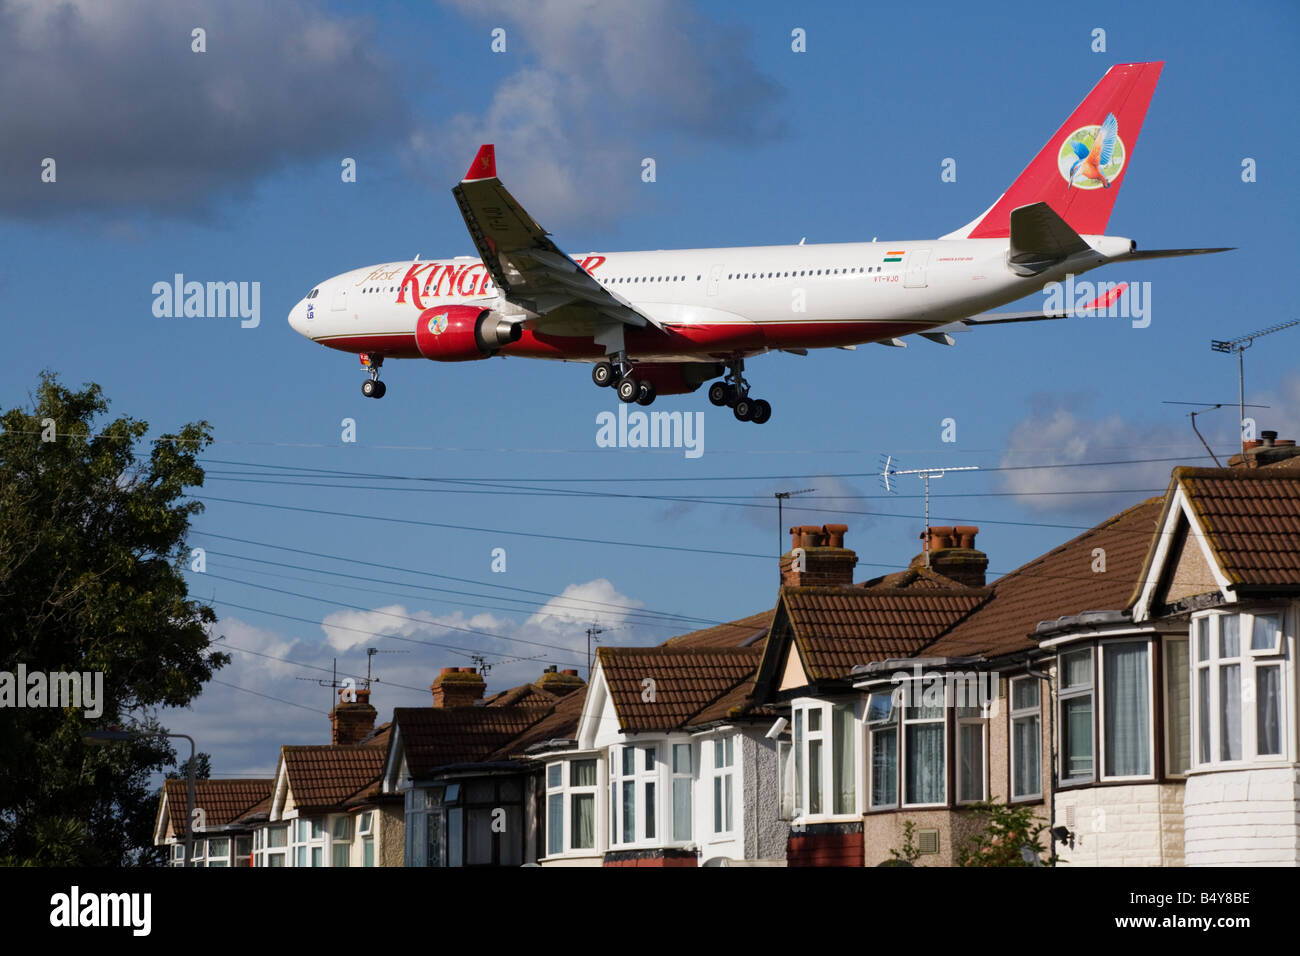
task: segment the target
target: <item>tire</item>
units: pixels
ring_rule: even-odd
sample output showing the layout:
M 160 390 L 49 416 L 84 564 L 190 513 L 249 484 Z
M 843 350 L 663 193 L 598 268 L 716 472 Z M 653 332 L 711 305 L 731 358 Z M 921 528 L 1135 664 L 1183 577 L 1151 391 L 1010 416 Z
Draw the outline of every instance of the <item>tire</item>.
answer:
M 640 381 L 636 403 L 643 406 L 649 406 L 654 402 L 656 395 L 656 391 L 655 387 L 651 382 L 645 381 Z
M 617 388 L 619 399 L 625 403 L 631 403 L 637 400 L 639 393 L 639 383 L 632 375 L 621 378 Z
M 382 399 L 386 393 L 386 384 L 381 381 L 376 381 L 373 397 L 376 399 Z
M 599 362 L 593 367 L 592 374 L 593 383 L 600 387 L 607 387 L 612 386 L 615 382 L 615 376 L 613 366 L 607 362 Z
M 362 388 L 362 392 L 365 397 L 370 398 L 376 397 L 376 391 L 377 381 L 372 379 L 368 379 L 363 382 Z
M 772 410 L 770 403 L 765 400 L 760 399 L 753 402 L 754 410 L 749 420 L 757 424 L 764 424 L 770 419 Z
M 755 408 L 755 403 L 747 398 L 738 399 L 733 407 L 733 412 L 737 420 L 742 421 L 747 421 L 752 420 Z
M 728 404 L 729 387 L 723 382 L 716 382 L 708 389 L 708 396 L 709 400 L 713 405 L 721 407 Z

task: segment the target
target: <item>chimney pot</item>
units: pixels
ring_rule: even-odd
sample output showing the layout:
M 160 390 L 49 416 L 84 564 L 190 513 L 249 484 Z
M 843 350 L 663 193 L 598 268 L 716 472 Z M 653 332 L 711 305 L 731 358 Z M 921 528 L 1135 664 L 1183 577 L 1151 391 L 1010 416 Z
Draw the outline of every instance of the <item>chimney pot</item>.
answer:
M 781 558 L 781 586 L 821 586 L 844 587 L 852 584 L 853 570 L 857 562 L 857 554 L 843 545 L 848 526 L 843 524 L 829 524 L 821 526 L 804 525 L 791 527 L 791 552 Z M 803 570 L 796 569 L 793 551 L 798 548 L 805 549 L 802 558 Z
M 1261 440 L 1262 447 L 1272 447 L 1275 445 L 1278 433 L 1274 430 L 1264 430 L 1260 432 Z
M 577 677 L 578 675 L 578 669 L 566 669 L 560 672 L 560 673 L 566 676 Z

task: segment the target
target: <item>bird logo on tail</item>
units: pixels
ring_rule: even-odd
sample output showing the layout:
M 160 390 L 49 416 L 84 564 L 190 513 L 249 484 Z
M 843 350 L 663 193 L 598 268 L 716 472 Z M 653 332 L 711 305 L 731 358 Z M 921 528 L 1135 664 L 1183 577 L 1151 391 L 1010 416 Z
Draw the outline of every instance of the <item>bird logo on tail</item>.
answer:
M 1118 121 L 1113 113 L 1108 113 L 1101 125 L 1082 127 L 1071 134 L 1061 148 L 1058 163 L 1061 174 L 1070 188 L 1093 189 L 1110 187 L 1122 168 L 1126 157 L 1126 150 L 1118 132 Z

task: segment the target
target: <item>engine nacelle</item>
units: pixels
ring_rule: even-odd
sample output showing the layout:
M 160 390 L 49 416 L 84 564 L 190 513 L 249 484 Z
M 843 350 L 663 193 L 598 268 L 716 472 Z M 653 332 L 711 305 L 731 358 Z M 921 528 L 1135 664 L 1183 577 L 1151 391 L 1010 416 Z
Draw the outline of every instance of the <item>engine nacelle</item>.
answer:
M 426 309 L 419 316 L 416 326 L 416 343 L 420 354 L 429 359 L 440 361 L 466 361 L 488 358 L 505 345 L 520 340 L 523 328 L 489 309 L 460 305 L 450 305 Z

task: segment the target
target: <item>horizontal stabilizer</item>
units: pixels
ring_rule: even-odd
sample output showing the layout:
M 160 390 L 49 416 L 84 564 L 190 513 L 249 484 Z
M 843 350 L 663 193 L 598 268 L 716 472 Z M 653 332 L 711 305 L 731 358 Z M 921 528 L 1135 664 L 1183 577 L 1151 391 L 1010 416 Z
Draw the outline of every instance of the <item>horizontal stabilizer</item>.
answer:
M 1015 208 L 1010 214 L 1010 241 L 1009 262 L 1014 265 L 1026 266 L 1036 270 L 1065 259 L 1072 255 L 1087 251 L 1091 248 L 1045 201 Z
M 1236 247 L 1222 247 L 1220 248 L 1181 249 L 1147 250 L 1141 250 L 1129 253 L 1117 258 L 1127 261 L 1134 260 L 1164 258 L 1208 254 L 1230 251 L 1234 251 Z

